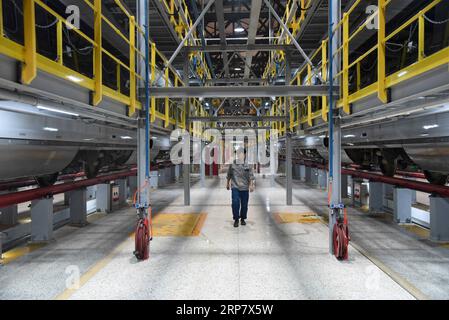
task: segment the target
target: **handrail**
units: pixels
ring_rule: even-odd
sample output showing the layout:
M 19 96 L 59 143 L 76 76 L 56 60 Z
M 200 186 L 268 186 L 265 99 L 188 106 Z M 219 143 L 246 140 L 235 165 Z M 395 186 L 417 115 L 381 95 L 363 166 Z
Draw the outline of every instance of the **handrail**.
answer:
M 59 14 L 48 4 L 40 0 L 24 0 L 24 30 L 25 39 L 24 46 L 6 37 L 5 38 L 3 14 L 0 14 L 0 53 L 24 63 L 24 69 L 22 73 L 22 82 L 29 85 L 37 75 L 37 70 L 43 71 L 72 82 L 77 85 L 90 90 L 94 93 L 93 105 L 100 104 L 104 96 L 129 106 L 129 115 L 132 116 L 136 110 L 142 107 L 137 98 L 138 94 L 137 80 L 143 82 L 144 78 L 138 71 L 139 65 L 146 60 L 144 54 L 138 47 L 136 39 L 144 35 L 144 28 L 135 22 L 135 18 L 120 0 L 113 1 L 129 21 L 128 35 L 101 12 L 101 0 L 82 0 L 94 13 L 93 38 L 80 29 L 71 24 L 68 20 Z M 64 64 L 63 45 L 64 30 L 63 26 L 67 27 L 66 36 L 72 31 L 91 47 L 94 61 L 92 66 L 93 76 L 89 77 L 76 70 L 68 67 Z M 51 59 L 37 52 L 36 43 L 36 28 L 35 23 L 27 23 L 35 20 L 35 7 L 42 9 L 57 20 L 55 24 L 56 32 L 56 60 Z M 111 52 L 102 45 L 102 22 L 123 40 L 129 48 L 129 61 L 125 61 Z M 172 102 L 167 102 L 166 112 L 162 115 L 154 113 L 153 120 L 160 119 L 165 121 L 165 126 L 171 125 L 184 126 L 177 120 L 178 106 Z M 111 88 L 103 82 L 103 57 L 108 57 L 115 65 L 115 88 Z M 172 79 L 175 86 L 184 85 L 179 73 L 170 65 L 164 77 L 167 83 Z M 150 44 L 155 51 L 156 58 L 153 72 L 156 68 L 156 59 L 165 63 L 169 60 L 157 49 L 154 42 L 150 40 Z M 129 93 L 123 93 L 122 79 L 126 79 L 123 70 L 129 74 Z M 3 0 L 0 0 L 0 12 L 3 12 Z
M 378 0 L 379 10 L 370 15 L 365 21 L 349 33 L 349 17 L 362 1 L 358 0 L 343 14 L 343 19 L 333 28 L 334 32 L 340 29 L 343 38 L 342 45 L 336 49 L 335 55 L 341 55 L 343 59 L 343 69 L 335 75 L 335 79 L 341 81 L 341 98 L 337 103 L 337 108 L 342 108 L 346 114 L 350 114 L 350 104 L 377 93 L 382 102 L 387 103 L 386 90 L 392 86 L 442 65 L 449 63 L 449 46 L 428 56 L 425 55 L 425 20 L 424 15 L 437 6 L 443 0 L 434 0 L 390 33 L 385 35 L 385 19 L 387 7 L 392 0 Z M 414 23 L 418 23 L 418 57 L 416 62 L 390 75 L 386 75 L 386 60 L 385 45 L 392 39 Z M 377 15 L 379 21 L 378 36 L 378 42 L 357 57 L 350 57 L 349 44 L 360 34 Z M 305 108 L 299 104 L 291 104 L 291 113 L 295 107 L 298 114 L 298 121 L 294 123 L 292 129 L 302 124 L 313 126 L 314 120 L 320 117 L 326 122 L 328 106 L 325 96 L 316 111 L 308 96 Z M 360 80 L 361 74 L 361 62 L 377 51 L 379 80 L 363 88 Z M 314 75 L 310 70 L 310 66 L 304 64 L 289 83 L 300 85 L 304 82 L 309 84 Z M 319 48 L 310 55 L 311 60 L 316 59 L 321 51 L 321 75 L 327 75 L 327 47 L 328 39 L 325 39 Z M 356 90 L 350 94 L 349 90 L 350 83 L 349 72 L 352 68 L 356 68 L 355 86 Z

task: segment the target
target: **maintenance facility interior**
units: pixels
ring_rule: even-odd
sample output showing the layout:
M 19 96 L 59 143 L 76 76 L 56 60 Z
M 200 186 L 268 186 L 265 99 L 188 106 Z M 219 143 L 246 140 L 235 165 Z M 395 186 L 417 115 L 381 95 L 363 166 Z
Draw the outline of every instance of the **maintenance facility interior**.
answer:
M 0 2 L 0 299 L 291 299 L 449 299 L 449 8 L 448 0 L 7 0 Z M 255 175 L 255 189 L 250 192 L 246 225 L 234 223 L 226 175 L 238 149 L 246 151 L 246 165 Z

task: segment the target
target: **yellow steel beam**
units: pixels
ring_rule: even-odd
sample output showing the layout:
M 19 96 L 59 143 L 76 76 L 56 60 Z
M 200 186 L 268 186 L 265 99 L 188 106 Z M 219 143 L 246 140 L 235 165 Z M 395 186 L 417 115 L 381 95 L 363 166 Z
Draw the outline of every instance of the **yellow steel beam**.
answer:
M 22 70 L 21 81 L 24 84 L 30 84 L 37 75 L 36 40 L 36 36 L 35 9 L 35 4 L 34 0 L 24 0 L 23 3 L 24 32 L 24 62 Z
M 307 123 L 310 125 L 308 126 L 313 126 L 312 113 L 312 98 L 313 97 L 309 96 L 307 98 Z M 308 84 L 311 85 L 311 76 L 312 72 L 310 64 L 307 65 L 308 77 Z
M 386 103 L 388 102 L 388 99 L 386 87 L 386 42 L 385 38 L 386 30 L 386 7 L 385 0 L 378 0 L 378 62 L 378 97 L 381 102 Z
M 423 14 L 419 16 L 419 23 L 418 50 L 418 60 L 420 61 L 424 59 L 425 57 L 425 21 L 424 16 Z
M 96 47 L 94 49 L 94 59 L 93 63 L 94 67 L 94 80 L 93 101 L 93 105 L 96 106 L 102 101 L 102 94 L 103 96 L 102 87 L 103 89 L 102 82 L 102 11 L 102 5 L 101 0 L 94 0 L 94 5 L 95 9 L 94 16 L 94 42 L 96 43 Z
M 169 120 L 170 120 L 170 116 L 169 112 L 170 112 L 169 98 L 167 96 L 165 99 L 165 116 L 164 127 L 168 127 L 170 123 Z M 168 87 L 169 85 L 169 70 L 167 67 L 165 70 L 165 86 Z
M 135 57 L 136 59 L 135 48 L 135 17 L 130 15 L 129 22 L 129 65 L 130 73 L 129 71 L 130 77 L 130 93 L 129 91 L 130 96 L 129 115 L 131 116 L 135 113 L 136 105 L 136 90 L 137 92 L 136 85 L 136 64 Z
M 3 26 L 3 1 L 0 1 L 0 38 L 3 37 L 4 33 Z
M 323 81 L 326 82 L 327 80 L 327 73 L 328 75 L 327 68 L 327 41 L 323 40 L 325 41 L 322 41 L 321 49 L 322 53 L 322 70 L 321 72 Z M 326 122 L 327 122 L 328 116 L 327 96 L 323 96 L 322 99 L 322 119 Z
M 57 25 L 57 60 L 60 65 L 63 65 L 63 38 L 62 29 L 63 25 L 61 20 L 58 20 Z
M 349 15 L 346 13 L 344 13 L 343 18 L 343 52 L 342 50 L 343 58 L 343 77 L 342 86 L 343 106 L 343 110 L 346 114 L 350 114 L 350 107 L 348 99 L 349 95 Z
M 156 61 L 156 47 L 154 43 L 152 43 L 151 46 L 151 59 L 150 63 L 151 77 L 151 82 L 152 84 L 155 80 L 155 76 L 156 77 L 155 73 L 156 67 L 155 69 Z M 151 97 L 151 122 L 153 122 L 157 119 L 155 117 L 156 107 L 156 101 L 154 97 Z

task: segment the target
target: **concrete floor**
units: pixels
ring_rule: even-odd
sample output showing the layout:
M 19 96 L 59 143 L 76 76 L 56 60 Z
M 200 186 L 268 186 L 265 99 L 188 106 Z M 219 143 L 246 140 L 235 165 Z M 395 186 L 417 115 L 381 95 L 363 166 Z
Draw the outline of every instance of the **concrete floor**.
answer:
M 208 213 L 199 237 L 155 237 L 151 245 L 151 256 L 149 261 L 138 263 L 132 254 L 134 242 L 129 236 L 135 225 L 135 213 L 133 209 L 124 209 L 108 215 L 81 229 L 63 227 L 55 232 L 55 241 L 0 268 L 0 299 L 159 299 L 413 299 L 412 295 L 389 276 L 358 251 L 350 247 L 350 261 L 340 262 L 328 254 L 328 230 L 323 223 L 277 223 L 273 216 L 277 213 L 305 213 L 318 212 L 321 206 L 318 194 L 325 198 L 325 194 L 303 185 L 295 185 L 294 206 L 285 207 L 285 191 L 277 184 L 271 187 L 270 181 L 258 178 L 257 191 L 251 195 L 248 225 L 233 229 L 229 193 L 224 188 L 224 179 L 208 179 L 206 188 L 200 188 L 198 182 L 192 189 L 192 206 L 183 207 L 182 184 L 174 185 L 153 192 L 154 212 L 162 214 Z M 80 276 L 79 288 L 66 289 L 78 275 Z M 314 200 L 308 194 L 318 197 L 314 206 L 307 202 Z

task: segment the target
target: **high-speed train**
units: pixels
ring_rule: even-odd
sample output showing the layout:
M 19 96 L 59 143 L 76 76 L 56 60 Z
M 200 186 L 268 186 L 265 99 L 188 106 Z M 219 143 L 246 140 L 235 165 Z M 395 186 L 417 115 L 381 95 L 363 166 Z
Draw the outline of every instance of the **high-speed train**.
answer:
M 396 170 L 422 170 L 430 183 L 442 185 L 446 184 L 449 176 L 449 125 L 449 112 L 441 112 L 406 118 L 384 123 L 347 128 L 342 130 L 342 163 L 353 163 L 361 166 L 366 169 L 372 169 L 379 168 L 385 176 L 394 176 Z M 294 140 L 294 146 L 295 154 L 305 159 L 323 162 L 327 161 L 329 140 L 327 135 L 300 136 Z

